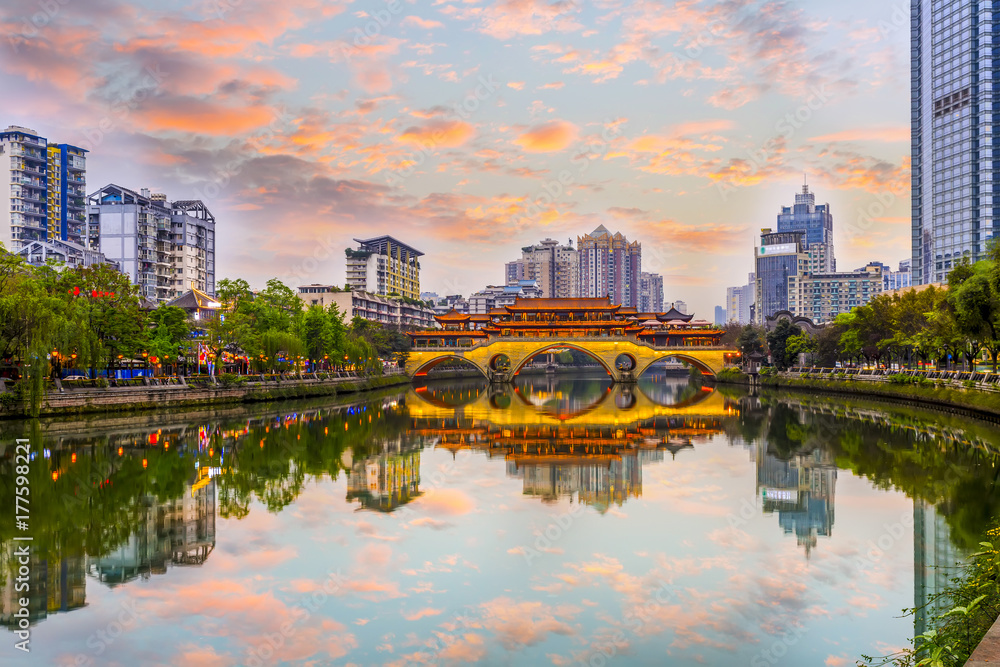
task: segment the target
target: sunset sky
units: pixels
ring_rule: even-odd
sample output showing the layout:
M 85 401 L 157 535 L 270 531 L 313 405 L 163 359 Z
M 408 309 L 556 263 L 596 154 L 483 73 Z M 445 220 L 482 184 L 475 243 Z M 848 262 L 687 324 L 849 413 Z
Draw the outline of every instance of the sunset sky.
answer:
M 780 206 L 790 205 L 806 174 L 819 202 L 831 204 L 839 269 L 848 271 L 874 259 L 895 266 L 909 251 L 908 2 L 614 1 L 472 0 L 323 2 L 319 0 L 243 0 L 124 2 L 113 0 L 6 0 L 0 8 L 4 37 L 0 59 L 1 123 L 29 126 L 51 140 L 89 147 L 88 192 L 110 183 L 165 192 L 169 199 L 203 199 L 217 218 L 217 277 L 246 277 L 255 288 L 274 276 L 291 283 L 345 283 L 343 250 L 353 238 L 390 234 L 423 251 L 422 290 L 467 295 L 503 279 L 503 263 L 520 256 L 520 247 L 550 237 L 565 241 L 604 225 L 642 243 L 644 270 L 663 273 L 666 301 L 681 300 L 709 320 L 728 286 L 745 282 L 759 228 L 773 226 Z

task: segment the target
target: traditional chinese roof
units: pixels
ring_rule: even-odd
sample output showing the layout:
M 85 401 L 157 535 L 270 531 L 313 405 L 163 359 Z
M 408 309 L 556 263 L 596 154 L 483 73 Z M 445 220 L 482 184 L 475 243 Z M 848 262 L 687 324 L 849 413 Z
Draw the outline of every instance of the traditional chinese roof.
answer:
M 693 318 L 693 314 L 689 315 L 683 313 L 679 311 L 673 306 L 669 311 L 660 316 L 660 319 L 667 320 L 680 320 L 687 322 Z
M 568 311 L 607 311 L 614 312 L 619 310 L 620 306 L 613 305 L 608 297 L 598 298 L 524 298 L 518 297 L 514 304 L 505 307 L 507 312 Z
M 444 314 L 435 316 L 435 319 L 440 322 L 462 322 L 470 320 L 470 315 L 457 312 L 453 307 L 451 310 Z
M 203 309 L 216 310 L 221 308 L 222 304 L 217 301 L 211 296 L 204 292 L 195 288 L 191 288 L 190 290 L 179 296 L 167 303 L 168 306 L 175 306 L 187 310 Z

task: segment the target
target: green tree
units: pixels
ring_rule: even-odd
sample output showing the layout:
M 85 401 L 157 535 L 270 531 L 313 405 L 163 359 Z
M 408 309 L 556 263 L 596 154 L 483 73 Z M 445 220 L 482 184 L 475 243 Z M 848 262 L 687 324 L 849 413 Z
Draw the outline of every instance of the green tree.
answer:
M 793 324 L 787 319 L 781 319 L 773 330 L 767 333 L 766 338 L 768 346 L 770 350 L 773 363 L 779 370 L 784 370 L 794 363 L 794 358 L 788 349 L 788 342 L 790 338 L 796 337 L 802 334 L 801 328 Z

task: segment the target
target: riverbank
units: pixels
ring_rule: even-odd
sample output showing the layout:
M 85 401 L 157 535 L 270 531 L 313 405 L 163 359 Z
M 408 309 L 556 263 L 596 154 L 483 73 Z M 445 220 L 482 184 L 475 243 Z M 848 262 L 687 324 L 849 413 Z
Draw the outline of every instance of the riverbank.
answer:
M 382 388 L 409 384 L 410 378 L 403 374 L 367 378 L 338 378 L 334 379 L 302 378 L 246 382 L 232 386 L 198 386 L 186 385 L 86 388 L 71 389 L 61 393 L 49 390 L 43 400 L 39 416 L 49 417 L 107 412 L 129 412 L 146 410 L 187 408 L 238 403 L 253 403 L 357 393 Z M 23 419 L 29 415 L 25 401 L 15 399 L 13 393 L 1 394 L 13 398 L 0 400 L 0 419 Z
M 789 388 L 824 393 L 843 394 L 896 401 L 962 414 L 994 422 L 1000 422 L 1000 393 L 982 390 L 975 387 L 967 388 L 917 384 L 895 384 L 887 382 L 874 382 L 865 380 L 837 379 L 832 380 L 794 377 L 785 373 L 769 376 L 761 376 L 759 386 L 777 388 Z M 716 380 L 719 384 L 732 384 L 746 386 L 750 384 L 749 376 L 739 373 L 721 373 Z

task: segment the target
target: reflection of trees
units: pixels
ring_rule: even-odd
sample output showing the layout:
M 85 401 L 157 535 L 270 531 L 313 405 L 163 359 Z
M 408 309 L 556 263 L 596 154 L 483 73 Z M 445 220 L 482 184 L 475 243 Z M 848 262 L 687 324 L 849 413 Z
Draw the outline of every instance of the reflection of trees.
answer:
M 956 545 L 964 549 L 975 548 L 993 518 L 1000 512 L 1000 495 L 997 483 L 998 457 L 986 449 L 994 446 L 998 435 L 988 426 L 945 415 L 930 415 L 906 407 L 880 404 L 876 407 L 857 402 L 818 400 L 796 395 L 764 396 L 757 411 L 744 410 L 744 419 L 751 419 L 754 413 L 765 419 L 769 451 L 786 460 L 798 452 L 820 448 L 832 454 L 837 465 L 869 480 L 879 489 L 896 489 L 936 506 L 945 517 Z

